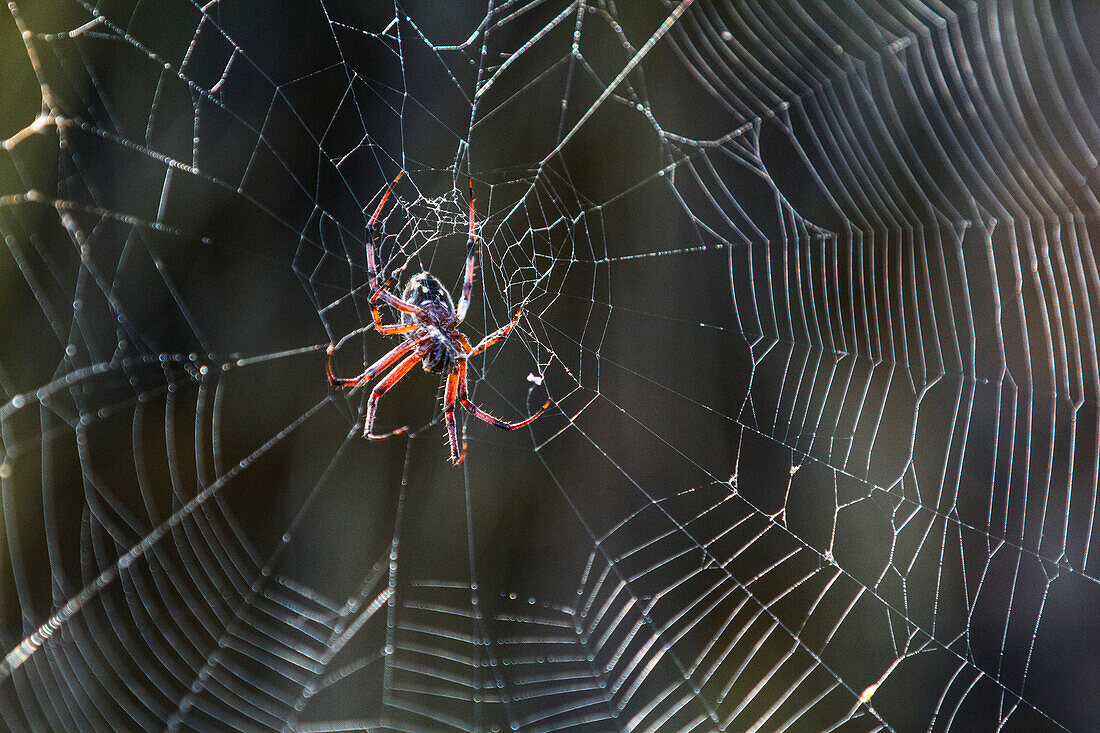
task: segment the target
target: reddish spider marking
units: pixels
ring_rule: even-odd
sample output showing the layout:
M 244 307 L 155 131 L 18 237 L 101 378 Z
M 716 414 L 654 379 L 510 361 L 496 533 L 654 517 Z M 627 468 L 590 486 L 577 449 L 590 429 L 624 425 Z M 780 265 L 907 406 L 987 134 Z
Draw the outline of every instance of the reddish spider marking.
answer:
M 397 364 L 373 389 L 369 399 L 363 434 L 366 439 L 379 440 L 406 432 L 408 425 L 380 435 L 373 432 L 378 403 L 382 396 L 420 362 L 425 371 L 446 375 L 444 398 L 444 411 L 453 465 L 461 464 L 466 455 L 459 445 L 454 414 L 457 401 L 472 415 L 504 430 L 513 430 L 530 424 L 551 404 L 550 399 L 535 413 L 517 422 L 504 421 L 481 409 L 467 397 L 467 360 L 505 338 L 522 316 L 522 307 L 510 322 L 489 334 L 474 347 L 457 328 L 466 316 L 471 300 L 476 265 L 475 202 L 470 178 L 470 219 L 464 282 L 461 297 L 456 308 L 450 294 L 438 279 L 428 272 L 418 273 L 409 279 L 400 298 L 378 284 L 374 244 L 375 226 L 395 184 L 401 179 L 402 171 L 387 190 L 366 227 L 368 236 L 367 253 L 369 280 L 372 293 L 370 307 L 376 331 L 383 335 L 408 334 L 403 341 L 354 378 L 340 378 L 333 373 L 331 360 L 338 344 L 329 345 L 326 354 L 326 373 L 332 386 L 353 389 L 362 386 L 385 369 Z M 377 305 L 380 300 L 400 312 L 400 324 L 383 324 Z

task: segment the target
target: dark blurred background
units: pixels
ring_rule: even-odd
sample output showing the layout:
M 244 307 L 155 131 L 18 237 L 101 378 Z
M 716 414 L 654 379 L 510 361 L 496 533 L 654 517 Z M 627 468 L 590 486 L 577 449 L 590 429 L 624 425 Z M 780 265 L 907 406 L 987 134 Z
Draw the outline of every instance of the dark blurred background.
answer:
M 82 4 L 22 0 L 0 18 L 0 365 L 0 642 L 0 726 L 15 730 L 877 730 L 1090 730 L 1099 696 L 1096 562 L 1090 554 L 1097 482 L 1095 195 L 1096 9 L 1089 3 L 777 2 L 447 4 L 364 2 Z M 359 438 L 366 394 L 332 391 L 324 376 L 324 347 L 369 324 L 365 221 L 400 170 L 377 243 L 384 273 L 399 282 L 426 268 L 458 294 L 465 251 L 467 176 L 473 177 L 483 254 L 465 333 L 475 340 L 525 309 L 517 331 L 470 365 L 472 397 L 497 416 L 514 420 L 554 400 L 532 427 L 509 434 L 462 416 L 466 463 L 449 465 L 437 376 L 416 369 L 381 401 L 379 429 L 411 425 L 410 435 L 372 443 Z M 335 368 L 351 376 L 396 343 L 368 331 L 340 348 Z

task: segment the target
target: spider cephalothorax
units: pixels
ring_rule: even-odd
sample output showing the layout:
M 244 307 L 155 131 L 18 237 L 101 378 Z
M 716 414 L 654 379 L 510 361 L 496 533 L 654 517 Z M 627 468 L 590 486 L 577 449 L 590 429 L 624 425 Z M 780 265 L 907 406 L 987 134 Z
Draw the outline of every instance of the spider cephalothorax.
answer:
M 367 260 L 371 292 L 370 307 L 376 332 L 385 335 L 409 334 L 403 341 L 356 377 L 348 379 L 336 377 L 332 370 L 331 358 L 338 345 L 330 345 L 327 351 L 326 372 L 332 386 L 355 388 L 362 386 L 384 369 L 397 364 L 373 389 L 368 404 L 363 436 L 370 439 L 382 439 L 405 432 L 408 426 L 383 434 L 374 434 L 373 429 L 378 400 L 419 362 L 427 372 L 446 374 L 446 385 L 443 401 L 452 461 L 457 466 L 465 457 L 459 446 L 454 411 L 456 400 L 475 417 L 506 430 L 512 430 L 530 424 L 550 405 L 549 399 L 536 413 L 515 423 L 500 420 L 480 408 L 467 397 L 467 360 L 504 338 L 521 318 L 523 309 L 517 311 L 512 321 L 489 334 L 473 347 L 458 328 L 469 309 L 476 265 L 475 211 L 471 179 L 470 184 L 470 215 L 465 274 L 461 299 L 456 307 L 450 294 L 438 279 L 426 271 L 409 278 L 400 298 L 378 283 L 374 246 L 375 225 L 390 194 L 388 188 L 367 226 Z M 400 323 L 383 325 L 377 305 L 380 300 L 400 312 Z

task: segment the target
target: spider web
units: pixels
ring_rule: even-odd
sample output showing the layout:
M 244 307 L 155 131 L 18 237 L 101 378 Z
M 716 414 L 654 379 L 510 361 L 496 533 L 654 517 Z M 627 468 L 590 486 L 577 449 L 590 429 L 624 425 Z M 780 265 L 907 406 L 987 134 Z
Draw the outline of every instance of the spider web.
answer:
M 15 2 L 1 20 L 0 207 L 0 544 L 0 725 L 9 730 L 1085 730 L 1100 699 L 1097 568 L 1092 547 L 1098 476 L 1096 305 L 1100 283 L 1093 252 L 1100 77 L 1086 40 L 1098 25 L 1091 5 L 1041 2 L 496 2 L 477 8 L 423 3 Z M 466 464 L 449 466 L 436 375 L 412 373 L 382 400 L 379 427 L 409 425 L 410 433 L 377 443 L 360 439 L 365 394 L 332 391 L 323 375 L 324 348 L 353 333 L 335 356 L 338 372 L 353 375 L 396 343 L 371 332 L 364 224 L 399 171 L 375 247 L 394 286 L 427 269 L 457 293 L 465 254 L 467 176 L 473 177 L 482 257 L 465 334 L 477 339 L 524 310 L 510 337 L 470 363 L 472 397 L 507 420 L 554 400 L 546 415 L 515 434 L 465 419 Z

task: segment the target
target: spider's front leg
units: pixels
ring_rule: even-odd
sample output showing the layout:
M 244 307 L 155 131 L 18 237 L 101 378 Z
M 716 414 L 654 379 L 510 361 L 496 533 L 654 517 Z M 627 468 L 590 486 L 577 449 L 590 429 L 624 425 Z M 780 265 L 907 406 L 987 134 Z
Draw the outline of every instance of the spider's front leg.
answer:
M 372 294 L 371 301 L 373 303 L 378 292 L 383 289 L 378 286 L 377 267 L 374 248 L 375 227 L 379 217 L 392 192 L 392 188 L 402 177 L 405 172 L 401 170 L 387 189 L 376 209 L 366 226 L 367 238 L 367 257 L 369 281 Z
M 415 331 L 418 327 L 418 323 L 402 324 L 383 324 L 377 306 L 372 303 L 371 310 L 376 332 L 382 335 L 396 335 Z M 420 313 L 420 309 L 409 311 L 415 315 Z
M 366 227 L 367 235 L 367 258 L 369 282 L 371 293 L 369 305 L 377 332 L 383 335 L 393 335 L 415 331 L 415 325 L 384 325 L 376 303 L 381 300 L 397 310 L 414 315 L 419 315 L 422 310 L 391 293 L 386 288 L 387 282 L 379 286 L 375 248 L 375 229 L 379 217 L 392 192 L 392 187 L 403 177 L 404 171 L 401 171 L 387 189 Z
M 460 323 L 464 320 L 471 302 L 476 266 L 477 242 L 478 238 L 475 232 L 475 201 L 473 197 L 472 178 L 469 179 L 470 199 L 469 232 L 467 246 L 467 255 L 463 287 L 461 297 L 456 309 L 456 317 Z

